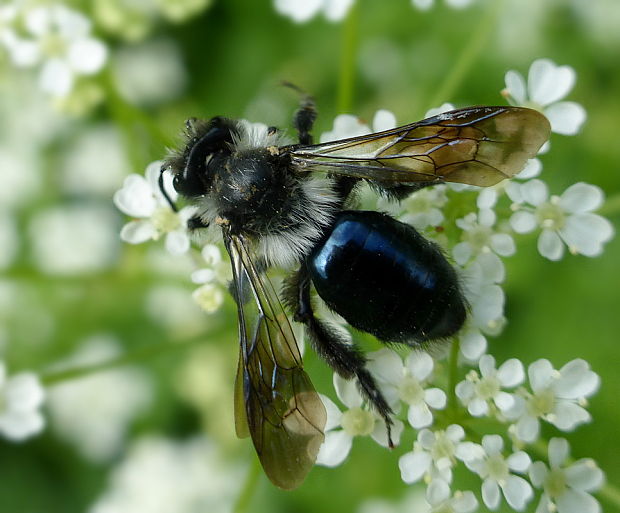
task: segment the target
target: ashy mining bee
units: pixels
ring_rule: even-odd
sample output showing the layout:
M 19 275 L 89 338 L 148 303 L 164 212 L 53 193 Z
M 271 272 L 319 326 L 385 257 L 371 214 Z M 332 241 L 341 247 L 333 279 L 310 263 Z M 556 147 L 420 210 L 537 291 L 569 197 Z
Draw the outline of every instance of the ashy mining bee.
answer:
M 175 210 L 163 186 L 163 172 L 171 171 L 175 190 L 188 202 L 196 205 L 198 214 L 188 223 L 191 230 L 213 229 L 220 232 L 232 264 L 233 278 L 231 289 L 238 308 L 240 355 L 235 387 L 235 430 L 240 437 L 250 435 L 267 476 L 275 485 L 288 490 L 300 485 L 313 465 L 324 438 L 326 411 L 302 365 L 302 359 L 282 303 L 287 306 L 296 322 L 303 323 L 313 349 L 342 377 L 356 380 L 363 395 L 385 420 L 389 434 L 391 409 L 366 366 L 363 353 L 315 315 L 311 292 L 312 287 L 329 308 L 344 318 L 352 327 L 371 334 L 385 343 L 400 343 L 412 346 L 453 336 L 462 326 L 468 312 L 457 274 L 436 244 L 425 239 L 414 228 L 380 212 L 354 210 L 350 196 L 364 180 L 380 193 L 399 200 L 424 187 L 445 182 L 490 186 L 519 172 L 549 137 L 550 123 L 540 112 L 525 108 L 497 106 L 458 109 L 379 133 L 313 145 L 310 131 L 317 114 L 312 99 L 305 96 L 293 119 L 300 143 L 288 145 L 281 131 L 223 117 L 187 121 L 187 140 L 183 149 L 169 157 L 162 168 L 160 187 Z M 279 297 L 264 273 L 271 265 L 294 269 Z

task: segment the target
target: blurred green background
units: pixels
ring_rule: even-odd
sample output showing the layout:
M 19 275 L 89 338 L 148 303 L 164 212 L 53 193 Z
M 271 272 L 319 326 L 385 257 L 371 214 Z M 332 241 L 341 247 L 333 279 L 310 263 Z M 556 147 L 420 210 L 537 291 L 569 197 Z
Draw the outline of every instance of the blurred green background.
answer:
M 578 82 L 568 99 L 583 104 L 589 116 L 580 134 L 570 137 L 553 134 L 551 152 L 544 159 L 543 178 L 557 195 L 572 183 L 583 181 L 600 186 L 610 200 L 602 212 L 616 225 L 620 209 L 620 145 L 617 140 L 620 115 L 620 4 L 614 0 L 531 0 L 477 1 L 464 10 L 450 9 L 440 0 L 428 12 L 415 9 L 408 0 L 360 1 L 346 20 L 331 24 L 321 14 L 300 25 L 277 13 L 270 1 L 216 0 L 178 23 L 164 16 L 131 14 L 127 2 L 65 2 L 92 18 L 95 35 L 106 43 L 110 54 L 103 72 L 78 84 L 75 94 L 66 102 L 54 102 L 38 90 L 34 73 L 16 68 L 0 55 L 0 167 L 2 208 L 17 230 L 6 249 L 11 253 L 0 279 L 0 316 L 2 357 L 12 373 L 29 369 L 48 377 L 52 394 L 55 379 L 70 377 L 53 366 L 74 357 L 64 368 L 75 368 L 96 358 L 74 356 L 96 337 L 104 357 L 123 358 L 127 365 L 114 368 L 131 374 L 113 375 L 86 399 L 82 397 L 63 413 L 50 414 L 45 432 L 21 444 L 0 440 L 0 513 L 58 513 L 87 511 L 110 483 L 111 473 L 135 439 L 148 434 L 182 440 L 205 431 L 226 456 L 204 481 L 230 475 L 231 498 L 242 489 L 248 463 L 256 460 L 249 440 L 237 441 L 232 433 L 232 389 L 237 354 L 236 313 L 229 297 L 220 311 L 208 317 L 191 302 L 190 260 L 168 256 L 158 245 L 128 246 L 115 236 L 126 219 L 112 206 L 111 197 L 128 172 L 141 174 L 148 163 L 163 156 L 188 116 L 209 117 L 219 114 L 288 128 L 298 98 L 278 83 L 286 78 L 314 95 L 320 111 L 314 134 L 331 129 L 334 117 L 345 110 L 370 121 L 378 108 L 390 109 L 402 124 L 421 118 L 426 110 L 447 101 L 459 106 L 503 103 L 504 73 L 511 68 L 526 74 L 531 62 L 542 56 L 575 68 Z M 585 358 L 602 378 L 602 388 L 590 403 L 594 421 L 569 435 L 574 457 L 589 456 L 598 462 L 613 485 L 620 482 L 619 400 L 620 242 L 612 239 L 601 258 L 570 256 L 552 263 L 537 255 L 535 236 L 518 238 L 518 255 L 505 260 L 508 328 L 489 347 L 499 361 L 518 356 L 525 364 L 546 357 L 558 368 L 573 358 Z M 411 433 L 392 454 L 368 439 L 356 440 L 347 462 L 337 469 L 314 468 L 303 487 L 290 493 L 277 490 L 261 475 L 245 511 L 352 513 L 369 497 L 399 501 L 410 488 L 401 481 L 396 460 L 411 447 Z M 92 251 L 97 255 L 82 266 L 70 266 L 72 248 L 62 233 L 64 215 L 86 223 L 86 232 L 98 233 L 100 221 L 114 237 L 93 235 Z M 106 438 L 105 420 L 120 415 L 113 404 L 106 410 L 105 394 L 121 398 L 135 393 L 135 411 L 124 412 L 127 433 L 108 451 L 96 452 L 97 441 Z M 318 390 L 331 394 L 331 372 L 308 351 L 304 360 Z M 108 13 L 120 8 L 121 19 L 136 30 L 110 25 Z M 181 467 L 170 470 L 169 483 L 192 471 Z M 90 453 L 80 445 L 81 429 L 90 432 Z M 606 511 L 618 511 L 617 506 L 600 499 Z M 220 511 L 198 505 L 189 511 Z M 63 262 L 54 266 L 54 254 Z

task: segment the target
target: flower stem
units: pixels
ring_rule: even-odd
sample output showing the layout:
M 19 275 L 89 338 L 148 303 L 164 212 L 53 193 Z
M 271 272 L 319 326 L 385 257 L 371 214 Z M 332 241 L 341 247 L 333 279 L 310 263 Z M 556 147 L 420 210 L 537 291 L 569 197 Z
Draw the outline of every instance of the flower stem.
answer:
M 485 14 L 480 21 L 479 25 L 472 30 L 472 36 L 464 47 L 457 61 L 450 72 L 446 77 L 443 83 L 436 91 L 427 105 L 435 107 L 448 100 L 451 99 L 477 58 L 482 52 L 486 48 L 488 40 L 496 26 L 496 20 L 500 12 L 503 4 L 502 0 L 494 0 L 487 2 L 488 7 Z
M 253 458 L 244 483 L 236 503 L 233 510 L 234 513 L 244 513 L 248 511 L 248 507 L 257 487 L 261 473 L 261 467 L 257 458 Z
M 338 88 L 338 113 L 344 113 L 351 112 L 353 101 L 356 60 L 358 37 L 358 13 L 357 2 L 354 2 L 349 11 L 343 26 L 342 42 L 340 64 Z

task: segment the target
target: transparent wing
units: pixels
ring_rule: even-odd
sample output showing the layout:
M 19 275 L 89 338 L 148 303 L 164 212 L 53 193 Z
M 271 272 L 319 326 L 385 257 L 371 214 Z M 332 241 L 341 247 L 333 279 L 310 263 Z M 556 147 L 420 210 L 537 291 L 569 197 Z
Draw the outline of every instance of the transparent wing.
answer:
M 238 307 L 240 346 L 240 358 L 235 387 L 235 413 L 236 431 L 239 436 L 251 435 L 255 448 L 266 474 L 275 485 L 285 489 L 293 489 L 301 484 L 312 467 L 324 438 L 323 432 L 326 420 L 326 411 L 307 374 L 303 371 L 301 357 L 288 319 L 271 284 L 264 275 L 258 272 L 252 260 L 245 240 L 239 236 L 225 234 L 226 246 L 230 255 L 233 268 L 233 279 Z M 247 284 L 249 294 L 243 294 Z
M 472 107 L 448 112 L 408 125 L 373 134 L 310 146 L 291 149 L 292 164 L 298 168 L 319 167 L 333 173 L 390 183 L 401 183 L 447 181 L 480 186 L 490 186 L 521 171 L 527 160 L 535 156 L 550 134 L 550 125 L 546 117 L 536 110 L 516 107 Z

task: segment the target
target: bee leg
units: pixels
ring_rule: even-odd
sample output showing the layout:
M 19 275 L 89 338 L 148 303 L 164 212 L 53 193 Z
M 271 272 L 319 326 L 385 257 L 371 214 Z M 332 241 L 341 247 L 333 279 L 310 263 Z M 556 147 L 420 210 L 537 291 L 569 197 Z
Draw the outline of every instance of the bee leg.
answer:
M 297 86 L 289 82 L 283 81 L 283 85 L 292 89 L 301 95 L 300 107 L 295 113 L 293 119 L 293 125 L 299 135 L 299 142 L 303 145 L 308 145 L 312 144 L 312 137 L 310 133 L 314 122 L 317 116 L 316 106 L 313 98 Z
M 357 379 L 360 391 L 381 416 L 386 424 L 389 448 L 394 448 L 391 436 L 391 427 L 393 423 L 391 417 L 393 412 L 387 401 L 379 389 L 375 379 L 365 367 L 366 359 L 358 347 L 352 345 L 326 323 L 317 318 L 314 314 L 310 294 L 310 279 L 303 264 L 299 270 L 286 281 L 283 291 L 283 298 L 285 303 L 294 313 L 294 320 L 304 324 L 313 349 L 337 374 L 346 379 Z

